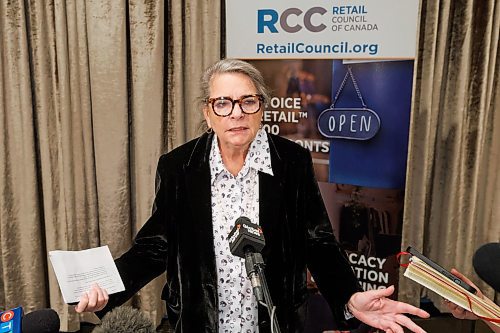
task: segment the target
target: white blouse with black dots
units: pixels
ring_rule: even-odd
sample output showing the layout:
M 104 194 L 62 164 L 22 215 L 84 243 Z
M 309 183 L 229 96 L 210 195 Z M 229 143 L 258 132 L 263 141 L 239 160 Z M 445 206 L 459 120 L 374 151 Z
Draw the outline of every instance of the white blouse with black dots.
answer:
M 252 287 L 245 270 L 244 260 L 231 254 L 227 238 L 237 218 L 243 216 L 248 217 L 252 223 L 259 224 L 259 182 L 258 171 L 273 175 L 271 163 L 268 138 L 266 132 L 260 129 L 250 147 L 243 166 L 239 173 L 235 176 L 228 172 L 223 163 L 215 134 L 212 144 L 210 155 L 212 217 L 217 276 L 219 332 L 224 333 L 238 332 L 247 333 L 258 333 L 258 323 L 257 302 L 252 292 Z

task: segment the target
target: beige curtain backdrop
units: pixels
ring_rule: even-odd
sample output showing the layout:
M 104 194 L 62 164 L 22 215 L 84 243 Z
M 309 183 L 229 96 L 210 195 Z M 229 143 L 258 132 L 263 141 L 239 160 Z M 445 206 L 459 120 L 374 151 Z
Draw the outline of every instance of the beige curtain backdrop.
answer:
M 131 0 L 127 1 L 101 0 L 52 0 L 32 1 L 0 1 L 0 275 L 0 309 L 22 305 L 27 312 L 45 307 L 55 308 L 61 317 L 63 331 L 79 330 L 79 320 L 91 320 L 90 316 L 79 316 L 63 302 L 46 254 L 52 249 L 78 250 L 107 244 L 115 258 L 130 246 L 133 236 L 149 216 L 153 199 L 156 164 L 160 154 L 194 136 L 195 123 L 200 122 L 200 111 L 192 106 L 202 68 L 218 59 L 220 46 L 220 2 L 181 6 L 181 2 L 168 3 L 168 11 L 163 0 Z M 164 306 L 160 300 L 161 278 L 141 291 L 135 303 L 158 324 L 164 313 Z M 165 44 L 168 44 L 168 72 L 166 69 Z M 171 29 L 166 43 L 166 21 Z M 167 99 L 166 90 L 177 97 Z
M 77 250 L 107 244 L 115 258 L 126 250 L 136 232 L 149 216 L 154 193 L 155 168 L 159 155 L 197 135 L 202 118 L 197 102 L 200 75 L 203 69 L 220 58 L 221 28 L 220 1 L 104 0 L 0 1 L 0 309 L 23 305 L 27 311 L 48 307 L 56 308 L 62 320 L 62 331 L 77 330 L 82 318 L 63 302 L 46 254 L 53 249 Z M 498 175 L 500 156 L 500 107 L 498 50 L 500 7 L 495 0 L 473 1 L 423 0 L 410 138 L 403 246 L 412 244 L 447 267 L 455 266 L 472 277 L 471 256 L 477 246 L 488 241 L 498 241 L 500 236 L 500 179 Z M 161 278 L 142 291 L 136 302 L 157 324 L 164 311 L 160 298 Z M 423 291 L 402 277 L 400 297 L 415 303 Z M 493 292 L 482 285 L 490 296 Z
M 173 0 L 168 2 L 169 21 L 168 26 L 168 77 L 167 81 L 168 87 L 168 149 L 173 148 L 200 134 L 200 125 L 203 121 L 203 117 L 199 103 L 200 95 L 200 79 L 204 69 L 220 59 L 221 39 L 221 0 L 199 1 L 192 0 L 186 1 L 179 1 Z
M 412 244 L 445 267 L 455 267 L 478 283 L 488 296 L 493 297 L 493 292 L 474 274 L 471 261 L 474 251 L 483 243 L 500 240 L 500 84 L 499 80 L 500 54 L 499 50 L 500 4 L 495 0 L 482 1 L 422 0 L 418 54 L 416 63 L 408 163 L 403 235 L 403 247 Z M 442 308 L 442 300 L 435 294 L 402 277 L 400 281 L 399 298 L 417 304 L 420 295 L 428 295 L 438 307 Z

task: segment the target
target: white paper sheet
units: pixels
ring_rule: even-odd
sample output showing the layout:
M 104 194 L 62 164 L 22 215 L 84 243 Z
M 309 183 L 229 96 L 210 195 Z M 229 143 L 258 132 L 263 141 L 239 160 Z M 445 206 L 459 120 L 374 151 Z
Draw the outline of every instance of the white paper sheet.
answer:
M 96 283 L 110 294 L 116 293 L 125 290 L 124 286 L 110 252 L 108 246 L 94 248 L 80 251 L 64 251 L 58 250 L 49 252 L 49 257 L 53 267 L 65 302 L 70 303 L 78 302 L 82 294 L 91 289 L 92 285 Z

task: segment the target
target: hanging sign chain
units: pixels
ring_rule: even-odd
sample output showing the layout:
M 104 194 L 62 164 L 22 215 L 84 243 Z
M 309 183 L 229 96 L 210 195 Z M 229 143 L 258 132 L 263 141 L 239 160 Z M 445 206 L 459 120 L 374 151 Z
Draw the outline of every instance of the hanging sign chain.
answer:
M 364 101 L 359 88 L 357 84 L 356 80 L 352 72 L 351 66 L 348 66 L 347 71 L 339 88 L 335 96 L 332 104 L 331 107 L 333 109 L 344 88 L 347 81 L 348 77 L 350 77 L 356 91 L 357 95 L 361 102 L 364 109 L 368 108 L 367 107 Z
M 376 112 L 368 108 L 364 100 L 353 73 L 351 66 L 347 65 L 345 75 L 336 93 L 331 106 L 320 114 L 317 121 L 318 125 L 318 129 L 323 136 L 328 138 L 337 139 L 368 140 L 372 138 L 378 133 L 381 124 L 380 119 Z M 349 77 L 352 82 L 358 97 L 363 107 L 335 107 L 346 85 Z M 356 103 L 354 97 L 348 104 Z

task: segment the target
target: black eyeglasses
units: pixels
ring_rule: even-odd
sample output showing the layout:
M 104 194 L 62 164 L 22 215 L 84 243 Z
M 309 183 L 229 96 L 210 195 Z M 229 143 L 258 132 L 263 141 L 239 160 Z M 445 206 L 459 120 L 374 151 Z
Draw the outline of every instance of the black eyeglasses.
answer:
M 210 98 L 206 100 L 207 104 L 212 106 L 212 109 L 217 116 L 226 117 L 232 114 L 235 104 L 239 104 L 241 111 L 246 114 L 254 114 L 260 110 L 263 99 L 262 95 L 256 94 L 242 96 L 240 99 L 234 100 L 229 97 L 222 97 Z

